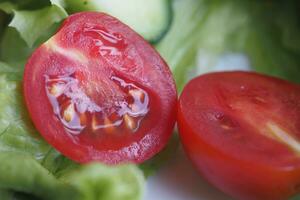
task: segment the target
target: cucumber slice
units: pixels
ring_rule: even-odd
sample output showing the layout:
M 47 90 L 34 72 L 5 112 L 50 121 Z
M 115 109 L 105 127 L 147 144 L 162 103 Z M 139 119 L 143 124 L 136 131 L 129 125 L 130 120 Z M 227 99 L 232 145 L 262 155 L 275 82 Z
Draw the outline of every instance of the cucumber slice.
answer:
M 65 0 L 65 4 L 67 11 L 72 13 L 80 11 L 99 11 L 107 13 L 119 19 L 123 22 L 128 25 L 146 39 L 152 43 L 157 43 L 165 34 L 169 28 L 172 20 L 171 0 Z

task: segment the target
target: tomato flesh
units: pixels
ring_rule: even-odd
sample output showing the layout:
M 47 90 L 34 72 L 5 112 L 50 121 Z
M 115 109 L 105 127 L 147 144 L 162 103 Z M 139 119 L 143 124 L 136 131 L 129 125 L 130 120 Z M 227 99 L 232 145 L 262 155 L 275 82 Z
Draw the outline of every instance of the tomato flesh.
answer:
M 226 193 L 238 199 L 271 199 L 286 199 L 300 191 L 300 102 L 300 87 L 279 79 L 248 72 L 224 72 L 204 75 L 191 80 L 184 89 L 179 100 L 178 121 L 180 136 L 186 152 L 202 175 L 208 179 L 211 183 Z
M 116 19 L 103 13 L 89 12 L 84 12 L 70 16 L 55 35 L 35 51 L 26 64 L 24 76 L 24 95 L 29 112 L 36 127 L 46 140 L 64 155 L 78 162 L 88 162 L 96 160 L 111 164 L 123 162 L 131 162 L 140 163 L 151 157 L 163 148 L 171 135 L 176 116 L 176 91 L 175 84 L 168 66 L 154 49 L 143 39 L 128 27 Z

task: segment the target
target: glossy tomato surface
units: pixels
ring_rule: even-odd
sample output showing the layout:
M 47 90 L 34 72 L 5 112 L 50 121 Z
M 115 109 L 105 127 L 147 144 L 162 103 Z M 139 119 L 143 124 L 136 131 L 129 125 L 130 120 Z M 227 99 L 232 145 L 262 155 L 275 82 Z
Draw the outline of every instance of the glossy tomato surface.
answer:
M 78 162 L 100 161 L 110 164 L 129 162 L 140 163 L 151 157 L 163 148 L 171 135 L 176 116 L 176 101 L 177 97 L 175 84 L 168 66 L 154 49 L 141 37 L 127 26 L 116 19 L 103 13 L 91 12 L 83 12 L 71 16 L 66 19 L 57 33 L 34 52 L 26 65 L 24 76 L 24 93 L 27 106 L 35 126 L 45 139 L 59 151 L 66 156 Z
M 184 148 L 189 157 L 200 172 L 209 182 L 236 199 L 247 200 L 277 200 L 286 199 L 300 191 L 300 87 L 279 79 L 250 72 L 225 72 L 221 73 L 213 73 L 197 77 L 189 82 L 184 89 L 179 99 L 178 120 L 180 135 Z

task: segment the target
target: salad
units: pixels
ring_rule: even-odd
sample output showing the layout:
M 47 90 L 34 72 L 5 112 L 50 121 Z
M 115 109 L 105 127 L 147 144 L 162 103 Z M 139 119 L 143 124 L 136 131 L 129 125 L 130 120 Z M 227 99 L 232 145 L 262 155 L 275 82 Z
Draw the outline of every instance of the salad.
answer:
M 128 25 L 152 44 L 165 60 L 171 69 L 179 92 L 189 80 L 200 74 L 213 71 L 228 70 L 251 70 L 285 79 L 295 83 L 300 83 L 300 49 L 299 4 L 296 0 L 287 2 L 281 1 L 244 1 L 170 0 L 139 1 L 135 0 L 122 1 L 114 0 L 110 1 L 94 0 L 1 0 L 0 5 L 0 160 L 0 199 L 92 199 L 141 199 L 143 194 L 145 180 L 172 156 L 178 145 L 178 140 L 175 135 L 162 151 L 142 164 L 134 164 L 114 166 L 108 166 L 98 163 L 92 163 L 85 165 L 78 164 L 60 153 L 43 139 L 35 127 L 25 105 L 22 90 L 24 67 L 31 54 L 41 45 L 55 34 L 63 21 L 70 15 L 82 11 L 102 11 L 116 17 Z

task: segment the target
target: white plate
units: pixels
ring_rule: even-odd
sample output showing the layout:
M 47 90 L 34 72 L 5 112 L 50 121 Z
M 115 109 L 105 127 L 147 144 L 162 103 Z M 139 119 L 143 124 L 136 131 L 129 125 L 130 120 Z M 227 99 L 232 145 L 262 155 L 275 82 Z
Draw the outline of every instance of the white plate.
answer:
M 158 171 L 156 174 L 148 179 L 147 184 L 144 200 L 233 200 L 207 183 L 195 170 L 180 148 L 172 160 Z

